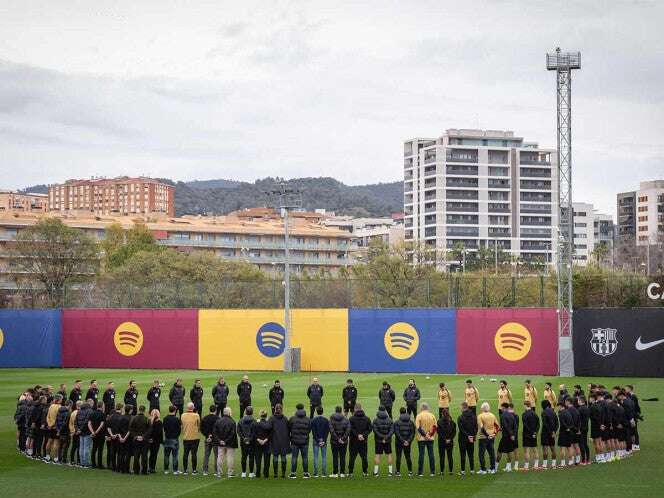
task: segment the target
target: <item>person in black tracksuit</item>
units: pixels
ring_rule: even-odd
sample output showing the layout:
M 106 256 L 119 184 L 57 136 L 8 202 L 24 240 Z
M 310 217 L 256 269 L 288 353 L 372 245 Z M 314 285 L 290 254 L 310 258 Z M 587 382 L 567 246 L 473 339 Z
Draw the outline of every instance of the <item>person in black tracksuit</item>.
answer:
M 542 424 L 542 429 L 540 435 L 540 440 L 543 451 L 543 466 L 545 469 L 547 465 L 548 451 L 551 451 L 552 465 L 555 466 L 556 454 L 555 448 L 556 446 L 555 436 L 559 428 L 559 421 L 548 399 L 541 402 L 542 412 L 541 420 Z
M 639 450 L 639 443 L 640 445 L 638 427 L 639 421 L 643 420 L 641 409 L 638 396 L 634 392 L 634 386 L 629 384 L 625 386 L 626 395 L 632 403 L 634 408 L 634 425 L 631 430 L 632 434 L 633 445 L 635 450 Z
M 579 412 L 574 403 L 575 403 L 576 398 L 569 398 L 566 401 L 567 408 L 571 415 L 573 420 L 572 447 L 572 458 L 574 458 L 574 462 L 577 466 L 580 462 L 581 457 L 580 442 L 581 433 L 580 426 L 580 416 Z
M 86 394 L 85 400 L 93 399 L 97 404 L 99 393 L 98 385 L 96 380 L 92 380 L 89 386 L 89 388 Z
M 347 383 L 342 392 L 343 406 L 343 411 L 346 416 L 354 412 L 355 405 L 357 400 L 358 394 L 357 388 L 354 385 L 352 379 L 348 379 Z
M 177 414 L 181 417 L 184 412 L 184 407 L 185 389 L 182 383 L 182 379 L 178 378 L 172 387 L 169 393 L 169 399 L 172 405 L 177 407 Z
M 465 474 L 466 458 L 468 458 L 470 470 L 471 473 L 474 473 L 474 452 L 475 442 L 478 431 L 478 426 L 477 417 L 468 406 L 466 402 L 461 403 L 462 411 L 457 420 L 458 434 L 461 464 L 461 474 Z
M 580 432 L 578 441 L 581 454 L 581 464 L 591 464 L 590 455 L 590 450 L 588 444 L 588 438 L 589 422 L 591 414 L 590 409 L 587 405 L 585 396 L 582 395 L 577 398 L 579 419 L 579 426 Z
M 203 416 L 202 414 L 203 406 L 203 400 L 204 392 L 201 383 L 201 379 L 196 379 L 194 385 L 190 391 L 190 400 L 194 405 L 194 411 L 199 414 L 199 416 L 202 420 Z
M 375 447 L 374 476 L 378 476 L 378 471 L 380 463 L 380 455 L 387 454 L 388 472 L 388 476 L 392 476 L 392 437 L 394 433 L 393 421 L 389 417 L 383 406 L 379 406 L 376 416 L 372 423 L 372 427 L 374 435 Z
M 255 460 L 256 476 L 261 478 L 261 471 L 264 478 L 269 478 L 270 456 L 270 445 L 272 429 L 272 424 L 267 418 L 267 412 L 261 409 L 259 422 L 256 423 L 256 435 L 255 433 L 256 445 Z
M 496 462 L 496 469 L 500 462 L 504 453 L 507 457 L 508 463 L 506 469 L 511 469 L 511 464 L 514 455 L 516 439 L 518 436 L 518 429 L 515 415 L 509 411 L 509 403 L 503 403 L 501 406 L 502 412 L 500 415 L 500 427 L 502 436 L 498 446 Z
M 80 380 L 76 380 L 72 389 L 69 395 L 69 400 L 71 400 L 73 404 L 74 408 L 76 406 L 76 402 L 78 401 L 82 401 L 83 399 L 80 383 L 82 382 Z
M 239 398 L 239 403 L 240 411 L 239 418 L 242 418 L 244 416 L 246 408 L 251 405 L 252 386 L 249 382 L 249 379 L 247 375 L 244 375 L 241 381 L 238 385 L 236 389 L 237 394 Z
M 116 410 L 110 416 L 107 421 L 107 425 L 106 429 L 109 439 L 107 442 L 107 456 L 108 454 L 107 465 L 114 471 L 120 471 L 119 462 L 120 447 L 121 445 L 120 441 L 121 431 L 120 427 L 122 418 L 122 412 L 125 406 L 121 403 L 116 404 Z
M 156 469 L 156 465 L 160 448 L 163 443 L 164 436 L 163 435 L 163 422 L 158 414 L 159 412 L 157 411 L 150 415 L 150 427 L 148 439 L 148 448 L 149 452 L 148 461 L 148 473 L 155 473 Z
M 145 415 L 145 407 L 141 405 L 138 409 L 138 414 L 131 419 L 129 426 L 130 437 L 132 438 L 133 458 L 134 458 L 133 467 L 134 474 L 139 474 L 148 475 L 148 445 L 150 429 L 150 425 L 149 421 Z
M 212 397 L 216 407 L 216 415 L 221 416 L 225 407 L 226 407 L 229 393 L 229 389 L 223 377 L 220 377 L 218 383 L 213 387 L 212 392 Z
M 403 398 L 406 403 L 407 413 L 415 418 L 417 414 L 417 402 L 421 399 L 421 394 L 419 389 L 416 385 L 414 379 L 410 379 L 408 385 L 404 391 Z
M 636 413 L 634 404 L 632 400 L 625 391 L 621 391 L 618 397 L 624 411 L 625 426 L 626 432 L 626 451 L 630 452 L 633 450 L 634 430 L 636 426 Z
M 307 391 L 307 395 L 309 399 L 310 405 L 310 414 L 309 418 L 313 419 L 315 411 L 318 406 L 322 406 L 322 399 L 324 392 L 323 387 L 319 383 L 318 377 L 314 377 L 312 384 L 308 387 Z
M 401 407 L 399 417 L 394 423 L 394 430 L 396 446 L 396 475 L 400 477 L 401 461 L 402 453 L 405 457 L 409 476 L 412 476 L 412 465 L 411 452 L 412 444 L 416 434 L 416 427 L 411 417 L 409 416 L 405 407 Z
M 291 458 L 291 471 L 290 478 L 296 478 L 298 454 L 302 457 L 304 477 L 309 478 L 308 465 L 308 452 L 309 434 L 311 430 L 311 422 L 310 418 L 306 416 L 306 412 L 302 403 L 296 404 L 296 411 L 294 416 L 290 418 L 288 424 L 289 430 L 290 444 L 292 449 Z
M 149 403 L 149 411 L 151 414 L 153 410 L 157 410 L 161 411 L 160 407 L 161 389 L 159 380 L 154 380 L 153 386 L 149 389 L 147 395 L 147 399 Z
M 368 472 L 368 438 L 372 431 L 372 425 L 370 420 L 365 414 L 360 404 L 358 403 L 355 411 L 349 420 L 350 425 L 349 456 L 348 474 L 352 476 L 356 457 L 359 455 L 362 462 L 362 470 L 365 477 Z
M 572 447 L 574 439 L 574 435 L 576 430 L 573 417 L 571 413 L 567 408 L 568 400 L 571 405 L 571 398 L 567 397 L 565 402 L 560 401 L 558 404 L 559 409 L 558 414 L 559 424 L 560 430 L 558 438 L 558 446 L 560 449 L 560 465 L 565 467 L 567 458 L 572 459 L 573 451 Z
M 287 464 L 286 455 L 290 453 L 290 436 L 288 420 L 282 413 L 283 408 L 280 403 L 275 406 L 275 412 L 269 421 L 272 428 L 270 444 L 270 448 L 273 458 L 273 474 L 275 478 L 279 475 L 284 479 L 286 476 L 286 468 Z M 279 462 L 281 462 L 281 475 L 279 472 Z
M 249 470 L 249 478 L 254 476 L 255 453 L 256 421 L 253 416 L 253 408 L 249 405 L 245 410 L 245 415 L 237 422 L 237 433 L 239 440 L 241 452 L 241 461 L 242 477 L 246 477 Z
M 392 411 L 394 402 L 396 397 L 394 391 L 388 383 L 384 380 L 382 387 L 379 391 L 378 395 L 379 401 L 379 406 L 384 406 L 387 413 L 390 418 L 393 418 Z
M 104 407 L 104 412 L 107 417 L 114 413 L 115 409 L 115 402 L 116 392 L 114 388 L 114 382 L 109 382 L 105 391 L 102 398 Z
M 535 459 L 534 466 L 535 470 L 538 466 L 539 461 L 537 437 L 540 429 L 540 419 L 530 401 L 526 400 L 524 403 L 524 411 L 521 417 L 523 426 L 522 435 L 522 442 L 524 449 L 524 458 L 525 464 L 524 468 L 527 470 L 529 466 L 530 458 L 532 453 Z
M 106 429 L 106 416 L 103 410 L 103 404 L 95 404 L 95 407 L 92 412 L 89 419 L 92 426 L 92 440 L 91 463 L 92 468 L 104 469 L 102 458 L 103 458 L 103 450 L 107 432 Z
M 32 411 L 30 420 L 33 434 L 34 434 L 33 443 L 33 458 L 38 458 L 43 456 L 42 449 L 44 436 L 43 427 L 46 422 L 46 413 L 48 409 L 46 396 L 40 396 L 38 400 L 35 403 Z
M 437 423 L 438 448 L 440 467 L 440 475 L 444 474 L 445 470 L 445 456 L 447 456 L 448 468 L 449 474 L 453 474 L 453 445 L 457 430 L 456 424 L 449 415 L 449 410 L 443 410 L 442 414 Z
M 61 464 L 65 464 L 67 461 L 67 452 L 71 440 L 69 426 L 69 419 L 71 415 L 72 407 L 72 403 L 68 400 L 59 408 L 56 419 L 56 429 L 59 440 L 58 453 L 58 459 Z
M 119 455 L 118 466 L 121 473 L 129 474 L 130 470 L 130 463 L 132 455 L 132 439 L 129 428 L 132 416 L 131 414 L 135 407 L 130 405 L 124 407 L 125 412 L 120 420 L 118 430 L 120 447 L 119 445 Z
M 124 400 L 125 408 L 130 407 L 130 415 L 136 415 L 137 411 L 137 405 L 138 391 L 136 388 L 136 383 L 133 379 L 129 382 L 129 386 L 124 396 Z
M 285 394 L 283 389 L 280 384 L 280 380 L 275 380 L 273 386 L 270 390 L 268 395 L 271 407 L 271 411 L 273 416 L 275 413 L 275 405 L 279 404 L 283 406 L 284 398 Z
M 350 424 L 347 418 L 342 415 L 342 407 L 338 405 L 335 409 L 335 413 L 330 416 L 330 439 L 333 463 L 333 468 L 332 477 L 340 476 L 343 477 L 346 472 L 346 456 L 350 432 Z
M 216 463 L 218 459 L 218 453 L 219 443 L 214 436 L 214 428 L 219 417 L 216 414 L 217 406 L 212 404 L 209 408 L 209 414 L 204 417 L 201 422 L 200 430 L 204 437 L 204 449 L 203 472 L 203 476 L 207 475 L 209 468 L 209 464 L 210 454 L 213 454 L 214 460 L 213 468 L 216 469 Z

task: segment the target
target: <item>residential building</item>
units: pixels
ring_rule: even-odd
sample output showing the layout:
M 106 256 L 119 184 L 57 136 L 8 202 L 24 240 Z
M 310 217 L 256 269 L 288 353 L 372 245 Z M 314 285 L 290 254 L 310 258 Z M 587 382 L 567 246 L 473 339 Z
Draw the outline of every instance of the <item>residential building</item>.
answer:
M 273 210 L 268 210 L 267 216 L 248 219 L 240 213 L 232 213 L 226 216 L 213 217 L 189 216 L 175 218 L 112 216 L 73 216 L 50 212 L 47 216 L 59 216 L 66 225 L 84 230 L 97 239 L 102 240 L 108 227 L 115 222 L 127 229 L 133 226 L 135 220 L 143 222 L 154 235 L 158 244 L 183 252 L 208 251 L 225 260 L 250 262 L 269 273 L 279 273 L 283 271 L 285 260 L 284 224 L 280 216 L 274 217 Z M 297 216 L 289 221 L 289 243 L 291 268 L 295 273 L 304 271 L 315 272 L 321 270 L 333 272 L 350 264 L 351 233 Z M 8 250 L 19 231 L 38 222 L 42 215 L 14 212 L 0 213 L 0 287 L 11 288 L 15 275 L 10 261 L 12 256 Z
M 175 216 L 174 203 L 175 187 L 150 178 L 142 178 L 119 177 L 111 179 L 69 180 L 64 183 L 49 186 L 48 203 L 50 211 L 85 213 L 92 213 L 96 215 L 111 216 L 152 215 Z
M 612 216 L 599 213 L 594 209 L 593 204 L 587 203 L 573 202 L 574 218 L 574 253 L 573 255 L 575 263 L 581 266 L 586 266 L 593 257 L 595 249 L 600 243 L 606 245 L 607 251 L 604 261 L 612 261 L 614 226 Z
M 39 212 L 45 212 L 48 208 L 48 195 L 39 193 L 25 193 L 8 190 L 0 190 L 0 211 Z
M 354 262 L 365 261 L 367 250 L 372 242 L 379 241 L 386 245 L 393 246 L 403 243 L 404 239 L 404 231 L 403 218 L 399 213 L 395 213 L 389 218 L 354 218 L 350 216 L 337 216 L 331 215 L 321 221 L 324 225 L 346 231 L 352 235 L 352 242 L 351 257 Z
M 449 263 L 447 252 L 460 244 L 470 251 L 476 251 L 481 247 L 498 247 L 510 254 L 526 260 L 552 262 L 556 252 L 556 228 L 558 224 L 557 155 L 555 149 L 539 147 L 537 143 L 527 142 L 510 131 L 466 129 L 449 129 L 439 138 L 414 138 L 404 142 L 404 193 L 405 241 L 420 244 L 435 250 L 438 260 L 443 259 L 442 267 Z

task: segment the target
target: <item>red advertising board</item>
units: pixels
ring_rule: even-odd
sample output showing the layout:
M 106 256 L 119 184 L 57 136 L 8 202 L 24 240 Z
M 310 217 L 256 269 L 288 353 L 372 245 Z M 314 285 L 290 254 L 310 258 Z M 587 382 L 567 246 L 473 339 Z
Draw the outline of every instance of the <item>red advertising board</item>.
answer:
M 62 353 L 62 363 L 64 367 L 187 369 L 198 369 L 198 310 L 107 309 L 75 309 L 63 310 Z
M 556 310 L 536 308 L 532 309 L 522 308 L 518 309 L 465 309 L 457 311 L 457 332 L 456 337 L 457 373 L 496 374 L 533 374 L 556 375 L 558 370 L 557 359 L 558 343 Z

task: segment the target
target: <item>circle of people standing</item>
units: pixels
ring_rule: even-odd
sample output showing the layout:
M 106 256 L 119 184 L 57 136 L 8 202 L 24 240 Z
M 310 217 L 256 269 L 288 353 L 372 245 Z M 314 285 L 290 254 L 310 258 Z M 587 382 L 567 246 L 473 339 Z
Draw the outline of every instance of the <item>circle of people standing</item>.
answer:
M 277 379 L 268 394 L 271 413 L 261 409 L 257 414 L 252 406 L 252 386 L 246 374 L 237 386 L 240 419 L 236 422 L 228 402 L 230 390 L 222 376 L 211 390 L 213 403 L 203 415 L 204 391 L 200 380 L 195 380 L 186 403 L 186 389 L 179 377 L 168 392 L 167 415 L 161 416 L 162 383 L 156 379 L 147 393 L 147 407 L 139 402 L 136 381 L 130 380 L 122 402 L 117 401 L 114 383 L 109 381 L 103 393 L 94 379 L 84 396 L 80 380 L 76 380 L 69 394 L 62 383 L 57 393 L 52 386 L 35 386 L 20 394 L 15 415 L 18 449 L 28 457 L 50 463 L 147 475 L 155 472 L 159 453 L 163 446 L 163 473 L 198 475 L 198 452 L 202 435 L 203 447 L 202 475 L 208 475 L 211 457 L 214 476 L 234 478 L 236 453 L 239 449 L 241 476 L 250 478 L 271 476 L 297 478 L 298 460 L 302 460 L 303 478 L 309 478 L 309 444 L 313 449 L 313 477 L 327 477 L 327 448 L 331 447 L 332 471 L 329 477 L 353 477 L 358 456 L 363 476 L 369 476 L 368 450 L 371 433 L 374 440 L 373 476 L 379 476 L 383 458 L 387 460 L 387 476 L 401 476 L 403 458 L 409 476 L 413 475 L 412 447 L 418 447 L 417 476 L 424 476 L 426 459 L 430 475 L 437 475 L 433 443 L 437 441 L 440 474 L 454 474 L 453 448 L 457 440 L 460 459 L 459 475 L 496 473 L 502 460 L 505 472 L 549 469 L 592 464 L 589 438 L 593 446 L 595 464 L 619 460 L 639 450 L 638 422 L 644 419 L 633 386 L 615 386 L 610 391 L 603 385 L 589 384 L 587 396 L 578 384 L 571 395 L 562 384 L 556 394 L 550 383 L 545 383 L 541 402 L 536 387 L 527 379 L 523 387 L 524 401 L 520 417 L 516 412 L 508 382 L 501 379 L 497 393 L 498 416 L 491 412 L 489 402 L 481 402 L 479 391 L 470 379 L 466 381 L 460 415 L 455 422 L 449 414 L 453 396 L 442 381 L 438 393 L 438 418 L 424 401 L 414 379 L 410 379 L 403 393 L 404 405 L 393 414 L 396 394 L 387 381 L 378 390 L 379 410 L 371 421 L 358 401 L 358 388 L 348 379 L 333 413 L 327 418 L 323 408 L 324 389 L 316 376 L 308 388 L 309 414 L 300 402 L 290 419 L 284 412 L 284 390 Z M 478 445 L 479 469 L 475 467 L 475 446 Z

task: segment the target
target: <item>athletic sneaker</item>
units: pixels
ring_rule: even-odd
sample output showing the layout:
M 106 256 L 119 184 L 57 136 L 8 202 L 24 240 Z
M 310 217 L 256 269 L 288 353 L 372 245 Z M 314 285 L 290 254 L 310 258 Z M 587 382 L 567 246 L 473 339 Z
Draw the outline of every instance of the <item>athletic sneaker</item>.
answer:
M 289 476 L 290 479 L 296 479 L 296 477 L 297 477 L 295 473 L 290 473 Z
M 205 471 L 201 474 L 204 476 L 208 476 L 208 472 L 206 471 Z
M 304 480 L 305 479 L 308 479 L 312 476 L 307 472 L 306 471 L 303 475 Z
M 481 470 L 476 473 L 479 475 L 484 475 L 488 473 L 484 470 Z
M 198 475 L 198 474 L 197 470 L 193 470 L 195 471 L 192 471 L 192 476 L 194 476 Z
M 411 471 L 409 471 L 408 474 L 409 477 L 413 477 L 413 472 Z
M 169 473 L 169 472 L 167 469 L 165 472 L 164 470 L 164 475 L 168 475 Z
M 346 476 L 346 475 L 342 473 L 339 477 L 341 478 L 345 478 Z
M 246 478 L 247 476 L 246 472 L 242 472 L 241 474 L 241 478 Z
M 378 476 L 379 478 L 379 473 L 375 472 L 373 473 L 373 477 L 377 478 Z
M 338 478 L 338 475 L 336 474 L 332 474 L 331 473 L 330 478 Z
M 457 474 L 460 476 L 465 476 L 465 471 L 461 471 Z
M 396 477 L 400 477 L 401 475 L 399 471 L 398 470 L 395 474 Z

